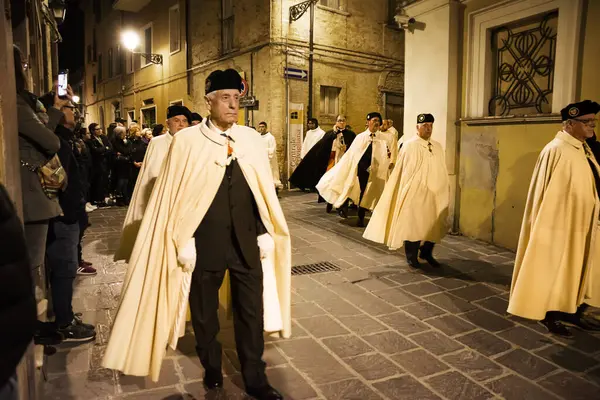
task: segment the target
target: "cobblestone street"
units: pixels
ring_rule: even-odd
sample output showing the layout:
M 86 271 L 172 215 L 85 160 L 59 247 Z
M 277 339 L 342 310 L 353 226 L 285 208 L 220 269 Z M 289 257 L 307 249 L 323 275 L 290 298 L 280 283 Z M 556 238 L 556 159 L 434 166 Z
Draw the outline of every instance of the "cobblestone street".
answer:
M 293 266 L 328 261 L 338 266 L 340 271 L 297 276 L 292 279 L 292 301 L 293 335 L 287 340 L 268 338 L 265 354 L 270 382 L 289 399 L 524 399 L 600 399 L 600 336 L 573 329 L 574 339 L 560 339 L 551 336 L 538 324 L 508 316 L 506 311 L 514 253 L 459 236 L 447 236 L 434 253 L 445 266 L 438 270 L 427 268 L 415 271 L 407 266 L 403 251 L 392 251 L 363 239 L 354 216 L 344 221 L 334 213 L 325 214 L 325 204 L 316 204 L 316 194 L 285 193 L 282 202 L 292 235 Z M 158 383 L 100 368 L 100 364 L 115 314 L 127 264 L 112 262 L 112 255 L 118 243 L 125 208 L 96 210 L 90 214 L 92 225 L 85 238 L 84 258 L 94 263 L 99 273 L 94 277 L 77 277 L 73 310 L 83 312 L 83 321 L 96 324 L 98 334 L 95 342 L 74 346 L 63 345 L 47 361 L 48 380 L 44 399 L 158 399 L 244 399 L 231 322 L 224 320 L 221 337 L 225 349 L 224 370 L 226 375 L 224 392 L 206 394 L 202 384 L 203 372 L 194 349 L 194 338 L 191 330 L 180 342 L 178 351 L 169 351 Z

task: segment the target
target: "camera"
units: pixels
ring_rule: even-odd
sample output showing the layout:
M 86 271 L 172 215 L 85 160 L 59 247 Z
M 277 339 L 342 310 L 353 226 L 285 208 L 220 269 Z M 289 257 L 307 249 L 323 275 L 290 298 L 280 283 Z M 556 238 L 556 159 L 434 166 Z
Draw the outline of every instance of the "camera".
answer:
M 412 25 L 416 23 L 416 22 L 415 18 L 409 16 L 403 13 L 395 16 L 395 20 L 402 29 L 407 29 Z

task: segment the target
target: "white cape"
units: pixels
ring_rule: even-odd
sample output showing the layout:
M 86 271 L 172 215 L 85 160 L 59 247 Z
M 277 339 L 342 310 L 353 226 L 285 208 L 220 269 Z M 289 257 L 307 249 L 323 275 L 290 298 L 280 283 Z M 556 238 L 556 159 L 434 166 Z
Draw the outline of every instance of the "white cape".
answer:
M 130 261 L 129 260 L 141 222 L 157 178 L 159 174 L 164 161 L 168 153 L 174 137 L 169 133 L 166 133 L 152 139 L 149 144 L 136 183 L 130 204 L 124 221 L 120 245 L 116 252 L 114 257 L 115 261 L 122 260 Z
M 301 148 L 301 158 L 305 158 L 304 157 L 316 143 L 322 139 L 326 132 L 319 127 L 315 128 L 317 129 L 309 130 L 307 132 Z
M 350 147 L 335 166 L 324 174 L 316 187 L 320 195 L 329 203 L 340 208 L 348 197 L 356 204 L 373 211 L 383 191 L 388 175 L 390 160 L 388 156 L 391 152 L 388 148 L 389 138 L 377 131 L 375 138 L 371 138 L 371 132 L 368 130 L 356 136 Z M 359 161 L 371 143 L 373 143 L 372 152 L 372 158 L 369 179 L 361 202 L 360 200 L 360 186 L 357 174 Z
M 183 289 L 187 273 L 178 262 L 178 255 L 192 237 L 213 200 L 224 175 L 227 162 L 227 140 L 210 129 L 205 123 L 185 129 L 176 135 L 150 198 L 131 254 L 129 268 L 124 282 L 120 303 L 102 365 L 106 368 L 116 369 L 130 375 L 142 376 L 151 375 L 153 381 L 158 380 L 167 345 L 176 334 L 176 322 L 182 303 L 190 294 Z M 290 299 L 291 293 L 291 245 L 289 231 L 273 185 L 268 162 L 258 133 L 250 128 L 234 125 L 228 133 L 235 140 L 230 144 L 255 199 L 261 220 L 276 246 L 271 257 L 274 280 L 265 278 L 263 296 L 268 306 L 270 296 L 276 296 L 280 305 L 279 312 L 283 326 L 279 333 L 283 338 L 291 335 Z M 263 272 L 267 274 L 270 267 L 263 266 Z

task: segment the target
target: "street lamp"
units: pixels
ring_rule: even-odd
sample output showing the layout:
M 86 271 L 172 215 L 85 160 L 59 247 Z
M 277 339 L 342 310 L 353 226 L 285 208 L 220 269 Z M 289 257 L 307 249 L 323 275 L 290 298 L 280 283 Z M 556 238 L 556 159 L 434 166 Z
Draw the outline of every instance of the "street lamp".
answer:
M 132 31 L 126 31 L 122 33 L 121 38 L 123 45 L 134 54 L 139 54 L 151 63 L 159 65 L 162 65 L 163 61 L 163 56 L 160 54 L 137 52 L 134 50 L 139 46 L 140 42 L 140 37 L 136 32 Z
M 49 4 L 49 6 L 53 13 L 53 15 L 57 23 L 60 24 L 65 21 L 66 15 L 66 5 L 64 0 L 51 0 Z
M 320 0 L 306 0 L 289 8 L 289 13 L 290 23 L 299 19 L 305 14 L 308 9 L 310 9 L 310 20 L 309 43 L 309 70 L 308 74 L 309 84 L 309 90 L 308 113 L 307 111 L 308 118 L 312 118 L 313 102 L 313 61 L 314 39 L 314 11 L 315 5 Z

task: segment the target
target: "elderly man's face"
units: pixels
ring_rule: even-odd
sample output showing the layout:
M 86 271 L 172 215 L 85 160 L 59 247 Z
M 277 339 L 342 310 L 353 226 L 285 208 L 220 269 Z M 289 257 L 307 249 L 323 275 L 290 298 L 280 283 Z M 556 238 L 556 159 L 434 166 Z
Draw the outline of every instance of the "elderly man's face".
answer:
M 219 90 L 211 93 L 205 97 L 206 103 L 212 120 L 220 126 L 229 128 L 232 125 L 238 121 L 239 103 L 240 94 L 239 90 L 233 89 L 225 89 L 223 90 Z
M 187 118 L 183 115 L 177 115 L 167 119 L 166 123 L 169 129 L 169 132 L 173 135 L 174 135 L 179 131 L 185 128 L 189 127 L 189 122 Z
M 379 129 L 381 125 L 381 121 L 380 121 L 379 117 L 374 117 L 369 120 L 368 121 L 368 128 L 370 132 L 377 132 Z
M 588 114 L 569 120 L 569 122 L 571 131 L 569 133 L 576 138 L 583 141 L 590 138 L 594 136 L 594 130 L 596 126 L 597 122 L 595 114 Z
M 423 123 L 417 124 L 417 130 L 418 134 L 421 138 L 425 140 L 429 140 L 432 134 L 433 127 L 433 123 L 427 122 L 428 123 Z
M 260 134 L 264 134 L 267 133 L 267 126 L 263 124 L 259 124 L 257 129 Z
M 335 125 L 338 129 L 343 130 L 346 128 L 347 122 L 346 123 L 346 118 L 342 116 L 338 116 Z

